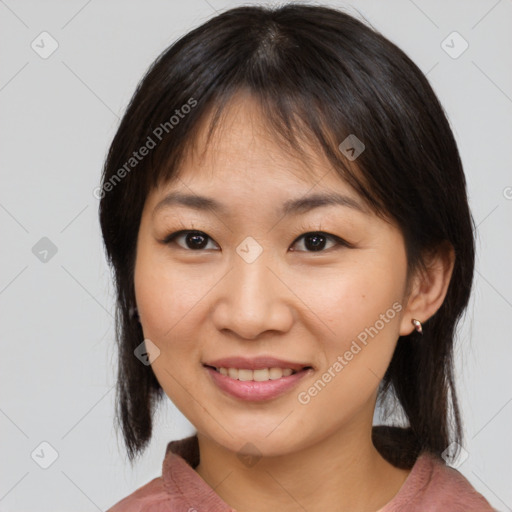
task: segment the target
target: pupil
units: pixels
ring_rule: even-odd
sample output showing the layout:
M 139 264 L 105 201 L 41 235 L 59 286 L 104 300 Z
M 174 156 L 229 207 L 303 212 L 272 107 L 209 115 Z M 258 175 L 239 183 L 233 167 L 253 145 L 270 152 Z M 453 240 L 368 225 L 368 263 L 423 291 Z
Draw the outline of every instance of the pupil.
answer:
M 200 249 L 207 245 L 206 237 L 201 234 L 195 233 L 190 233 L 186 236 L 186 240 L 187 244 L 191 241 L 192 249 Z M 199 244 L 195 243 L 198 239 L 199 240 Z M 201 240 L 202 238 L 202 242 L 201 244 Z
M 312 249 L 313 251 L 317 251 L 321 249 L 325 246 L 325 237 L 321 235 L 309 235 L 306 239 L 306 245 L 308 249 Z M 313 240 L 313 244 L 308 244 L 308 240 Z

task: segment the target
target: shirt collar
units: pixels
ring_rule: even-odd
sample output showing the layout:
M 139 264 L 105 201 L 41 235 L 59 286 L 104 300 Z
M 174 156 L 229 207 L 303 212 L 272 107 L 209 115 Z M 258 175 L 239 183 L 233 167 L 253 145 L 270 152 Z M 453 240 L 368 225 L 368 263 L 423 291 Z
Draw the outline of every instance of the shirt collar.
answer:
M 199 448 L 197 434 L 183 439 L 169 442 L 167 446 L 162 471 L 164 486 L 170 497 L 169 508 L 176 512 L 198 512 L 205 509 L 211 512 L 238 512 L 220 498 L 218 494 L 201 477 L 195 470 L 199 463 Z M 411 472 L 395 497 L 377 512 L 394 511 L 396 506 L 411 499 L 418 490 L 424 488 L 429 483 L 435 461 L 433 457 L 426 453 L 422 453 L 416 460 Z
M 169 509 L 178 512 L 196 512 L 204 510 L 211 512 L 237 512 L 220 498 L 220 496 L 201 477 L 195 470 L 199 462 L 199 449 L 197 436 L 195 435 L 179 440 L 168 443 L 162 469 L 162 475 L 165 488 L 169 495 Z

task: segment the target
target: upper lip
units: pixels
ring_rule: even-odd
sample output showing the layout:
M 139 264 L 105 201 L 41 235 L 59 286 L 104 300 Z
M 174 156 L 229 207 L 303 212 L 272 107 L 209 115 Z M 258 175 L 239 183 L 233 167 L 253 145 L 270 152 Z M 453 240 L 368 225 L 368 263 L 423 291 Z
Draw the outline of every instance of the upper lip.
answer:
M 305 363 L 287 361 L 269 356 L 263 356 L 261 357 L 252 358 L 238 357 L 228 357 L 205 362 L 203 364 L 207 366 L 211 366 L 217 368 L 227 368 L 248 369 L 257 370 L 255 369 L 274 368 L 290 368 L 296 371 L 300 371 L 307 367 L 312 367 L 312 365 Z

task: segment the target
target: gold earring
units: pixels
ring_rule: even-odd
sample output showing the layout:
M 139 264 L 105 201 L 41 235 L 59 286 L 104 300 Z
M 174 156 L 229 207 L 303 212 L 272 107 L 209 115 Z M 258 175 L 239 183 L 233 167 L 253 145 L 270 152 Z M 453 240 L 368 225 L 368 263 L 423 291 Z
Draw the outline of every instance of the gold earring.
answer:
M 418 333 L 423 334 L 423 332 L 422 325 L 420 321 L 416 319 L 412 319 L 411 321 L 415 328 Z

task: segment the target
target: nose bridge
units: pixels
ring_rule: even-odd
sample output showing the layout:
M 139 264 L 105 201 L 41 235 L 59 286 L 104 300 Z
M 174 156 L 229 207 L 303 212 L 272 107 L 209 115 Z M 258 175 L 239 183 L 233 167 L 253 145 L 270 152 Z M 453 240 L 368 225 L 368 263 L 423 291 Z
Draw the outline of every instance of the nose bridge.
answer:
M 238 254 L 234 258 L 233 267 L 233 285 L 237 290 L 235 294 L 240 300 L 244 301 L 248 300 L 260 307 L 266 303 L 273 300 L 271 296 L 275 293 L 274 287 L 271 281 L 276 278 L 268 268 L 270 263 L 267 251 L 258 255 L 254 259 L 246 259 Z M 250 251 L 248 254 L 252 256 Z
M 265 315 L 275 300 L 277 291 L 274 283 L 275 277 L 271 271 L 267 268 L 270 264 L 269 251 L 257 248 L 249 242 L 241 243 L 237 250 L 237 254 L 233 259 L 233 263 L 232 282 L 230 287 L 235 306 L 242 310 L 242 314 L 249 320 L 252 316 L 254 320 Z
M 232 270 L 226 276 L 225 286 L 223 287 L 221 304 L 216 312 L 217 328 L 227 328 L 246 338 L 251 339 L 268 330 L 285 330 L 289 328 L 292 317 L 286 298 L 285 288 L 271 269 L 273 265 L 270 248 L 265 249 L 253 239 L 242 242 L 233 256 Z

